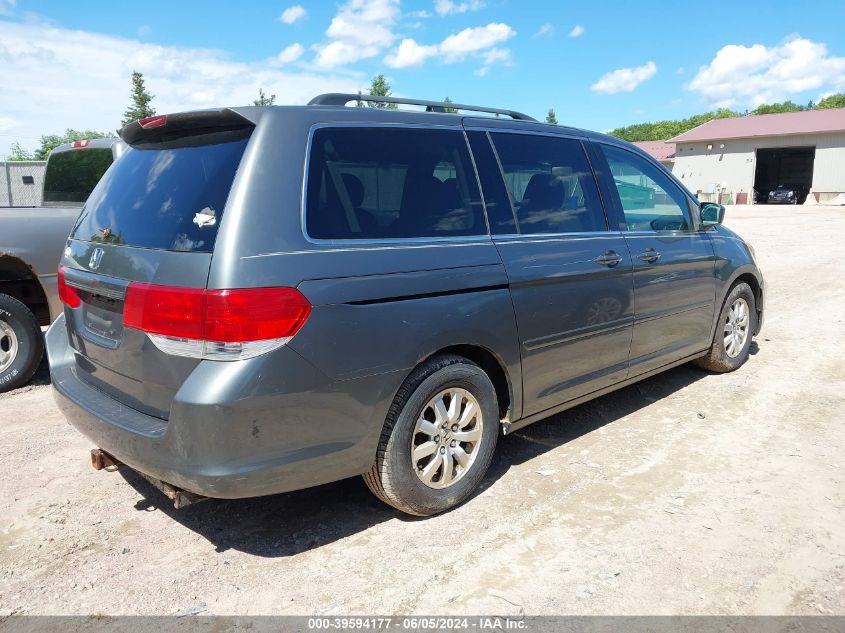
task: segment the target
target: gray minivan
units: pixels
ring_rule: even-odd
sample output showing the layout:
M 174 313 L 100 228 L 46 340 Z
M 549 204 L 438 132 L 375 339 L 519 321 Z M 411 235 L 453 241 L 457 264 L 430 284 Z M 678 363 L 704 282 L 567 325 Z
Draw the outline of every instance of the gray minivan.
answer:
M 71 234 L 58 273 L 64 311 L 46 335 L 56 401 L 70 422 L 96 445 L 91 457 L 96 468 L 126 463 L 182 505 L 199 497 L 236 498 L 280 493 L 360 475 L 379 498 L 409 514 L 430 515 L 460 504 L 480 485 L 499 436 L 579 403 L 690 360 L 713 372 L 731 371 L 744 363 L 762 323 L 764 284 L 751 247 L 722 224 L 723 207 L 700 203 L 662 166 L 630 144 L 609 136 L 537 122 L 518 112 L 395 98 L 329 93 L 298 107 L 242 107 L 152 117 L 127 125 L 120 133 L 129 148 L 94 189 Z M 427 111 L 345 107 L 358 99 L 421 106 Z

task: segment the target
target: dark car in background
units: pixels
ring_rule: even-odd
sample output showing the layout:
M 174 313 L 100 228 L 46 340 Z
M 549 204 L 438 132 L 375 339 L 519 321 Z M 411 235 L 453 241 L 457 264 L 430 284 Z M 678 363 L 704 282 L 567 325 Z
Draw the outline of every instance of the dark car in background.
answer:
M 120 135 L 130 148 L 97 185 L 72 231 L 58 273 L 64 312 L 47 334 L 55 399 L 68 420 L 97 446 L 91 455 L 96 468 L 123 463 L 140 472 L 179 504 L 201 497 L 232 498 L 268 495 L 362 475 L 375 496 L 407 513 L 426 516 L 452 508 L 470 496 L 485 476 L 499 436 L 689 360 L 716 373 L 735 370 L 745 362 L 764 313 L 764 282 L 750 246 L 722 224 L 724 207 L 699 201 L 661 165 L 629 143 L 597 133 L 540 123 L 515 111 L 356 94 L 330 94 L 299 107 L 242 107 L 153 117 L 125 126 Z M 344 107 L 357 99 L 423 106 L 428 112 Z
M 809 192 L 805 186 L 796 184 L 781 184 L 770 190 L 766 201 L 770 204 L 803 204 Z

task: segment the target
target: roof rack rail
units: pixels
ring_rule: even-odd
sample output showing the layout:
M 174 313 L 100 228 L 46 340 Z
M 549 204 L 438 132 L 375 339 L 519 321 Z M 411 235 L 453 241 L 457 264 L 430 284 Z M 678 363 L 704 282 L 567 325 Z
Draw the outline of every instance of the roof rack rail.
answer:
M 530 121 L 537 122 L 534 118 L 516 111 L 456 103 L 373 95 L 356 93 L 326 93 L 314 97 L 307 105 L 343 106 L 352 101 L 360 101 L 390 103 L 409 105 L 425 106 L 427 112 L 446 112 L 450 109 L 479 112 L 508 116 L 515 120 Z

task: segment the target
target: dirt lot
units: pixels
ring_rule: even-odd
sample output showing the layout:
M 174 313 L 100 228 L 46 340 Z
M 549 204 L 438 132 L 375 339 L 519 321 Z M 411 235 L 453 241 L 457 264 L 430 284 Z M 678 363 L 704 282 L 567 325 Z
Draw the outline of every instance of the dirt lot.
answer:
M 358 613 L 497 614 L 845 614 L 845 490 L 842 466 L 845 430 L 845 259 L 842 255 L 845 207 L 732 208 L 726 221 L 754 244 L 768 284 L 766 325 L 747 366 L 732 375 L 708 375 L 686 365 L 503 438 L 482 492 L 459 510 L 427 520 L 410 520 L 377 503 L 358 478 L 293 494 L 236 502 L 212 501 L 174 512 L 159 493 L 132 473 L 93 472 L 87 460 L 91 445 L 64 422 L 53 404 L 44 367 L 34 386 L 0 397 L 0 614 L 104 613 L 335 614 Z

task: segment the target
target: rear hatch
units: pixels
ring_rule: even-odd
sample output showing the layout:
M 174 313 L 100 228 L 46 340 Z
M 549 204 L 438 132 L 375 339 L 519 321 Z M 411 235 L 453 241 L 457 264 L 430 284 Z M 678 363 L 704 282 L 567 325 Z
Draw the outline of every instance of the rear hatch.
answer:
M 144 302 L 144 288 L 176 289 L 188 300 L 205 289 L 214 245 L 232 185 L 253 129 L 252 123 L 230 109 L 149 118 L 129 125 L 120 134 L 130 147 L 108 170 L 90 196 L 72 232 L 60 270 L 59 288 L 64 302 L 70 343 L 75 352 L 75 367 L 78 377 L 119 401 L 147 414 L 166 419 L 175 393 L 200 360 L 188 354 L 161 351 L 143 331 L 130 326 L 139 321 L 138 301 Z M 184 327 L 197 320 L 193 303 L 147 304 L 147 319 L 152 311 Z

